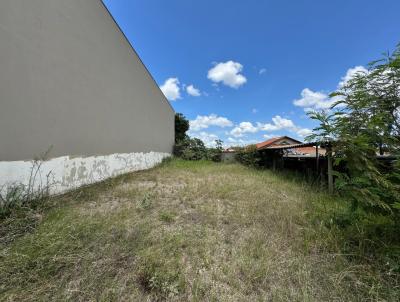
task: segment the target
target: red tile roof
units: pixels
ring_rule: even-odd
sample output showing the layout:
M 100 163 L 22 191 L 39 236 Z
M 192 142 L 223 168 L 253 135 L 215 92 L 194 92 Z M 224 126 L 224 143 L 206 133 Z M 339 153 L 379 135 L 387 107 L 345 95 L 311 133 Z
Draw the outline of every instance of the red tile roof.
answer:
M 256 144 L 257 149 L 260 149 L 267 148 L 267 147 L 275 145 L 276 143 L 285 138 L 286 138 L 299 143 L 300 145 L 301 143 L 301 142 L 294 139 L 290 137 L 286 136 L 280 136 L 282 137 L 278 137 L 272 138 L 266 141 Z
M 278 141 L 283 138 L 285 137 L 274 137 L 276 138 L 272 138 L 263 142 L 256 144 L 257 149 L 258 149 L 269 146 L 270 145 L 271 145 L 277 141 Z

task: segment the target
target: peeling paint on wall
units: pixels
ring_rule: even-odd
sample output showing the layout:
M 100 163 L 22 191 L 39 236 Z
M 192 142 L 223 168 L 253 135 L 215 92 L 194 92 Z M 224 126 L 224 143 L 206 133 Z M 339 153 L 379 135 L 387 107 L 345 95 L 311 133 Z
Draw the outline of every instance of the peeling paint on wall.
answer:
M 153 152 L 147 153 L 136 153 L 114 154 L 105 156 L 75 157 L 64 156 L 42 162 L 34 186 L 35 190 L 47 182 L 47 175 L 51 184 L 50 189 L 50 194 L 58 194 L 86 185 L 101 181 L 111 177 L 130 172 L 152 168 L 171 155 L 167 153 Z M 12 161 L 6 162 L 0 162 L 0 190 L 5 192 L 9 186 L 19 184 L 28 185 L 33 164 L 33 161 Z

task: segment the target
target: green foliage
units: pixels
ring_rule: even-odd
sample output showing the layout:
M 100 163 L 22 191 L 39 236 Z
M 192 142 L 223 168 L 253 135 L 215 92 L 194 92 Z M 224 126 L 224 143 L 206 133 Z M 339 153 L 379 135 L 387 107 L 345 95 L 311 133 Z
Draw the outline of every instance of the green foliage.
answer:
M 336 188 L 350 198 L 354 209 L 360 206 L 375 212 L 380 211 L 388 214 L 399 215 L 400 195 L 400 169 L 398 157 L 400 152 L 400 44 L 392 55 L 386 55 L 383 59 L 370 63 L 368 72 L 361 72 L 330 96 L 336 100 L 331 109 L 333 113 L 323 112 L 313 112 L 309 113 L 310 118 L 320 121 L 320 126 L 314 129 L 314 133 L 306 139 L 315 140 L 322 142 L 332 142 L 336 165 L 345 165 L 345 172 L 336 172 Z M 386 152 L 398 158 L 390 168 L 384 167 L 377 159 L 377 154 L 384 155 Z
M 41 167 L 51 150 L 51 146 L 46 152 L 36 159 L 32 161 L 29 177 L 27 184 L 17 182 L 0 187 L 0 220 L 11 215 L 16 211 L 18 212 L 36 208 L 46 201 L 49 197 L 49 193 L 51 188 L 54 184 L 52 180 L 52 171 L 45 175 L 45 179 L 43 182 Z
M 174 155 L 183 159 L 188 160 L 196 160 L 207 159 L 207 149 L 204 144 L 200 139 L 196 138 L 192 138 L 186 137 L 185 139 L 175 144 L 174 151 Z
M 253 167 L 259 167 L 259 166 L 261 159 L 260 153 L 257 150 L 256 145 L 248 145 L 250 146 L 243 147 L 238 149 L 235 156 L 236 160 L 242 164 Z
M 180 113 L 176 113 L 175 116 L 175 143 L 176 143 L 180 142 L 186 138 L 187 138 L 186 132 L 189 130 L 189 122 L 185 117 L 184 115 Z
M 189 129 L 189 123 L 182 113 L 177 113 L 175 116 L 175 143 L 173 152 L 175 156 L 188 160 L 198 160 L 207 158 L 207 150 L 204 144 L 200 139 L 196 138 L 190 138 L 186 133 Z
M 223 149 L 221 140 L 215 140 L 216 146 L 213 148 L 207 148 L 202 140 L 197 138 L 193 138 L 189 137 L 186 133 L 189 128 L 189 123 L 187 119 L 182 114 L 178 113 L 175 116 L 175 143 L 173 152 L 175 156 L 179 157 L 186 160 L 200 160 L 204 159 L 211 160 L 215 162 L 220 162 L 222 154 Z
M 334 140 L 336 135 L 335 131 L 335 127 L 333 123 L 334 114 L 330 114 L 325 111 L 309 111 L 308 116 L 312 119 L 317 121 L 321 124 L 318 127 L 314 128 L 314 132 L 305 138 L 306 141 L 330 142 Z
M 224 143 L 220 140 L 216 140 L 215 142 L 216 146 L 213 148 L 208 148 L 207 153 L 207 158 L 215 162 L 221 162 L 222 158 L 222 154 L 223 150 L 222 143 Z

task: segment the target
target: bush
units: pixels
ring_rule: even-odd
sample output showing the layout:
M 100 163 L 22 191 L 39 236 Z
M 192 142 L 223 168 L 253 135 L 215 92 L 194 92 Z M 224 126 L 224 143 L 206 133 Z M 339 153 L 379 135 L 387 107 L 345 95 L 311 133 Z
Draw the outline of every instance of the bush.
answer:
M 222 160 L 222 150 L 223 152 L 222 141 L 220 140 L 216 140 L 216 147 L 214 148 L 208 148 L 207 153 L 207 158 L 215 162 L 221 162 Z
M 191 138 L 187 137 L 181 141 L 177 142 L 174 147 L 174 155 L 183 159 L 188 160 L 196 160 L 207 159 L 207 149 L 204 144 L 200 139 L 196 138 Z
M 253 167 L 259 167 L 260 165 L 261 160 L 261 156 L 256 147 L 256 145 L 248 145 L 250 146 L 243 147 L 239 149 L 238 150 L 235 156 L 235 159 L 242 164 Z

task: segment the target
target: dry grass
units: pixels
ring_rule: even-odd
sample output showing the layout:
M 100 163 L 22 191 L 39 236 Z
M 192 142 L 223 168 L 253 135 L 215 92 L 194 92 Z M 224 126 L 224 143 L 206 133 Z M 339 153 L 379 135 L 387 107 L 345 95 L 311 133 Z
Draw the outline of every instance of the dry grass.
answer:
M 394 301 L 399 298 L 398 275 L 386 276 L 366 261 L 352 260 L 342 252 L 342 242 L 335 230 L 326 228 L 323 218 L 310 215 L 310 211 L 335 211 L 341 209 L 340 202 L 316 191 L 306 184 L 264 171 L 257 171 L 234 164 L 216 164 L 205 162 L 187 162 L 174 160 L 151 170 L 127 175 L 62 196 L 54 199 L 50 208 L 36 214 L 41 220 L 35 220 L 33 230 L 10 238 L 3 232 L 0 253 L 0 300 L 7 301 L 69 300 L 74 301 L 152 301 L 157 300 L 184 301 Z M 2 225 L 10 225 L 10 221 L 4 221 Z

